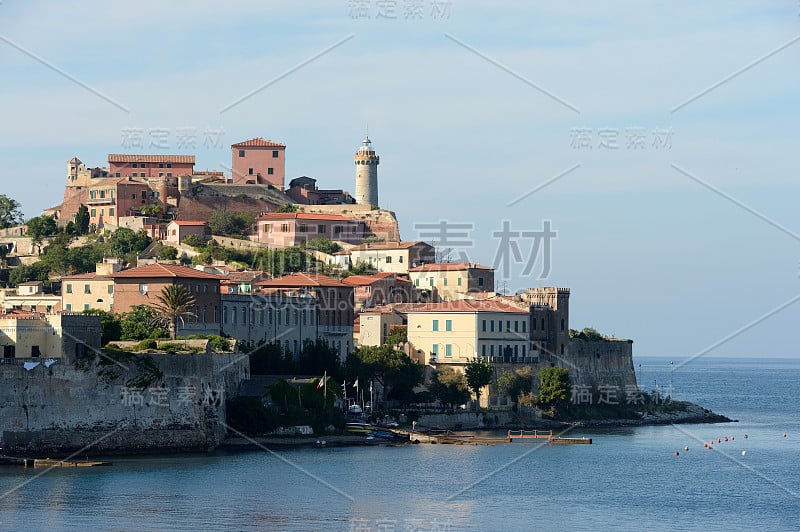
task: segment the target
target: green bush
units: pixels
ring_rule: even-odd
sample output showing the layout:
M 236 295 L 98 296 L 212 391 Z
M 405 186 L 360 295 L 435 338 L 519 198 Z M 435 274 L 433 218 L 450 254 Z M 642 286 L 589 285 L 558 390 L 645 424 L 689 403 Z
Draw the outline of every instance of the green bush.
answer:
M 158 260 L 176 260 L 178 255 L 178 250 L 172 247 L 164 246 L 158 252 Z
M 156 339 L 146 339 L 138 343 L 137 348 L 138 350 L 142 351 L 144 350 L 157 349 L 158 345 Z

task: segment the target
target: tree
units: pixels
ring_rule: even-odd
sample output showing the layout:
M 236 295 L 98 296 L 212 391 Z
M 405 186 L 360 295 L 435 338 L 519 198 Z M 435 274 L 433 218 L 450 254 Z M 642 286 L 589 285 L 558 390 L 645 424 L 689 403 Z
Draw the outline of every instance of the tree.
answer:
M 83 311 L 83 314 L 88 315 L 95 315 L 100 317 L 101 327 L 101 344 L 105 345 L 110 342 L 120 340 L 122 336 L 121 320 L 119 315 L 101 310 L 97 309 L 90 309 Z
M 197 235 L 188 235 L 183 239 L 182 244 L 196 248 L 202 247 L 205 243 L 201 237 Z
M 125 258 L 126 262 L 134 262 L 137 256 L 149 246 L 152 241 L 144 229 L 136 232 L 128 228 L 119 228 L 112 233 L 109 237 L 107 243 L 108 250 L 112 256 Z
M 23 217 L 20 203 L 13 199 L 3 194 L 0 194 L 0 230 L 17 225 L 23 222 Z
M 552 409 L 552 414 L 554 418 L 565 404 L 569 395 L 570 385 L 569 373 L 567 369 L 552 366 L 541 369 L 538 374 L 539 382 L 538 404 L 542 407 Z
M 77 211 L 75 220 L 74 225 L 76 235 L 86 235 L 89 231 L 90 225 L 90 221 L 89 210 L 87 206 L 81 205 Z
M 449 407 L 464 404 L 469 400 L 470 396 L 465 375 L 448 366 L 444 366 L 433 374 L 430 390 L 433 396 L 443 404 Z
M 48 265 L 40 261 L 30 265 L 21 265 L 11 270 L 9 277 L 9 284 L 16 286 L 24 282 L 35 281 L 47 282 L 49 280 L 50 270 Z
M 497 387 L 509 396 L 513 402 L 518 403 L 521 395 L 530 393 L 532 388 L 532 371 L 530 367 L 525 367 L 512 372 L 507 370 L 503 370 L 496 380 Z
M 480 403 L 480 396 L 482 388 L 488 385 L 492 380 L 494 373 L 493 365 L 487 360 L 478 358 L 467 363 L 465 367 L 464 371 L 469 389 L 476 395 L 476 410 Z
M 162 206 L 156 203 L 152 203 L 154 204 L 149 204 L 141 208 L 141 213 L 145 216 L 161 219 L 163 215 L 163 211 Z
M 43 239 L 57 234 L 59 230 L 54 218 L 50 216 L 43 215 L 41 216 L 32 218 L 26 222 L 27 229 L 26 236 L 30 237 L 35 245 L 39 245 L 42 243 Z
M 121 322 L 121 339 L 130 341 L 135 340 L 143 340 L 149 338 L 161 338 L 167 336 L 167 331 L 163 328 L 158 326 L 159 319 L 152 308 L 146 305 L 140 305 L 132 308 L 132 310 L 123 316 Z
M 349 382 L 357 378 L 363 387 L 373 378 L 383 386 L 384 399 L 395 399 L 403 401 L 411 401 L 414 397 L 413 389 L 423 382 L 423 369 L 421 365 L 413 361 L 403 352 L 388 346 L 361 346 L 348 355 L 346 362 L 345 373 Z
M 251 229 L 255 223 L 255 216 L 247 212 L 233 213 L 224 208 L 215 211 L 208 222 L 213 234 L 236 236 L 246 236 L 251 233 Z
M 168 324 L 168 328 L 171 339 L 175 339 L 177 334 L 178 323 L 184 324 L 186 319 L 197 315 L 193 312 L 196 302 L 196 300 L 189 290 L 183 285 L 171 285 L 163 288 L 161 294 L 156 296 L 158 303 L 151 305 L 161 319 Z
M 285 204 L 279 208 L 278 212 L 281 213 L 292 213 L 297 212 L 298 208 L 299 207 L 295 204 L 285 203 L 287 204 Z
M 176 260 L 178 255 L 178 251 L 176 248 L 168 246 L 163 246 L 158 252 L 158 260 Z
M 325 237 L 316 237 L 305 242 L 304 247 L 307 249 L 319 251 L 331 255 L 342 250 L 340 245 Z
M 386 338 L 384 344 L 392 347 L 408 342 L 407 331 L 407 325 L 395 325 L 390 328 L 389 333 Z

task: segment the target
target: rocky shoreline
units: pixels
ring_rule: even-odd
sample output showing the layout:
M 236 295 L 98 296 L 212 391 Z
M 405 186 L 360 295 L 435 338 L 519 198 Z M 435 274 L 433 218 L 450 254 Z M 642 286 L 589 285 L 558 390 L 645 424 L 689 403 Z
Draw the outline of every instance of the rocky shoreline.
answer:
M 684 410 L 669 412 L 642 412 L 642 418 L 637 419 L 584 420 L 571 424 L 578 427 L 610 427 L 663 425 L 672 424 L 708 424 L 738 422 L 723 415 L 718 414 L 693 403 L 689 403 Z

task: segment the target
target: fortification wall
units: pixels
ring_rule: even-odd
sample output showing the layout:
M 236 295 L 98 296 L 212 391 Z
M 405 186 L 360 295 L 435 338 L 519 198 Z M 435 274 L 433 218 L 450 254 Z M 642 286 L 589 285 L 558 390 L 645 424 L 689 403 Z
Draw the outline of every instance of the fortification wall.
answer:
M 248 358 L 232 355 L 151 355 L 150 359 L 164 377 L 140 391 L 125 384 L 141 373 L 133 361 L 97 366 L 92 363 L 87 370 L 59 362 L 47 369 L 42 365 L 26 372 L 21 360 L 1 361 L 0 371 L 0 446 L 5 454 L 33 454 L 81 452 L 82 455 L 115 452 L 143 452 L 193 450 L 206 451 L 218 446 L 225 434 L 225 397 L 235 395 L 241 381 L 249 376 Z M 97 377 L 101 368 L 116 374 L 107 380 Z
M 627 386 L 637 386 L 632 354 L 632 340 L 623 340 L 589 341 L 578 339 L 571 339 L 569 345 L 567 356 L 560 357 L 554 361 L 557 366 L 566 367 L 569 371 L 573 385 L 590 386 L 596 388 L 602 386 L 612 386 L 624 391 Z

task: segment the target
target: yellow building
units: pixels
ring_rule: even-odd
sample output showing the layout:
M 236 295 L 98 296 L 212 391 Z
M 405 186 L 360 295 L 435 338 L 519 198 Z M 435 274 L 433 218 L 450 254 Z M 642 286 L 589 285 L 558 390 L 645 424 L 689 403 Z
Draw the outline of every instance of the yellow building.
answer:
M 404 321 L 402 315 L 388 306 L 382 307 L 375 307 L 359 313 L 359 335 L 357 341 L 358 345 L 363 346 L 380 346 L 384 344 L 392 328 L 396 326 L 403 325 Z
M 0 352 L 4 360 L 15 359 L 62 358 L 73 360 L 87 355 L 90 350 L 99 348 L 100 340 L 100 321 L 98 316 L 91 316 L 60 314 L 43 314 L 17 311 L 10 314 L 0 314 Z
M 122 263 L 120 259 L 109 258 L 96 265 L 96 272 L 62 277 L 62 300 L 63 310 L 69 312 L 79 312 L 91 309 L 103 310 L 109 312 L 113 311 L 114 297 L 114 279 L 110 276 L 122 270 Z
M 532 352 L 529 330 L 530 313 L 526 309 L 501 301 L 462 300 L 442 303 L 406 305 L 398 305 L 394 308 L 407 315 L 409 342 L 424 364 L 435 366 L 439 364 L 462 366 L 478 357 L 485 358 L 493 362 L 526 363 L 538 358 L 538 352 Z
M 427 264 L 409 269 L 409 277 L 416 290 L 429 292 L 430 296 L 429 300 L 433 302 L 444 301 L 451 301 L 457 298 L 456 294 L 471 292 L 494 292 L 494 272 L 493 268 L 463 261 L 458 263 L 443 263 Z

